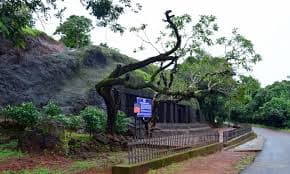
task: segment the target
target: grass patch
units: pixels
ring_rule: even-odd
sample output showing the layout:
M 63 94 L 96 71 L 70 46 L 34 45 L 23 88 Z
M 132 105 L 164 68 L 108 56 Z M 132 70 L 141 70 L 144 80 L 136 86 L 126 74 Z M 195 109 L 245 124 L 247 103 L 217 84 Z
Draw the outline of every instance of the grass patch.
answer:
M 18 158 L 25 156 L 24 155 L 22 152 L 14 150 L 4 149 L 0 149 L 0 161 L 3 161 L 9 158 L 15 157 L 19 157 Z
M 149 170 L 147 174 L 162 174 L 160 173 L 172 174 L 176 173 L 182 169 L 184 168 L 185 164 L 198 160 L 201 160 L 205 158 L 206 157 L 198 156 L 193 158 L 192 158 L 185 161 L 179 162 L 177 163 L 173 163 L 167 166 L 163 167 L 159 169 L 156 169 L 152 170 L 154 169 Z
M 67 134 L 69 138 L 74 139 L 75 139 L 85 142 L 92 140 L 92 137 L 88 134 L 82 134 L 73 132 L 71 133 L 65 133 Z
M 255 155 L 251 154 L 252 155 L 248 155 L 244 157 L 240 160 L 238 164 L 235 165 L 235 169 L 239 171 L 242 171 L 243 170 L 253 162 L 255 158 Z
M 24 27 L 22 30 L 22 31 L 25 36 L 29 36 L 36 37 L 41 35 L 42 34 L 44 33 L 36 29 L 29 27 Z
M 19 158 L 24 156 L 25 154 L 20 151 L 17 150 L 17 141 L 13 140 L 15 141 L 10 141 L 9 143 L 5 144 L 1 144 L 0 147 L 0 161 L 2 161 L 6 160 L 10 158 Z
M 84 170 L 90 169 L 91 168 L 96 167 L 96 166 L 95 162 L 89 161 L 77 161 L 73 163 L 66 173 L 70 173 L 77 172 Z
M 0 150 L 3 149 L 16 149 L 17 148 L 17 144 L 18 144 L 16 140 L 13 140 L 8 143 L 6 144 L 0 144 Z

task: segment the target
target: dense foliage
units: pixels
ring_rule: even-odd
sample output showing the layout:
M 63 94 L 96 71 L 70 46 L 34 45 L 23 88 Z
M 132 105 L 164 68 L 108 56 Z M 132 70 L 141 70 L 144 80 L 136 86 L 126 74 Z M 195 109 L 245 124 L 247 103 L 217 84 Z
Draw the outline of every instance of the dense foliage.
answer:
M 10 106 L 10 105 L 4 108 L 1 112 L 2 114 L 8 118 L 15 120 L 22 128 L 30 127 L 34 126 L 37 122 L 39 118 L 40 114 L 36 107 L 32 104 L 34 103 L 23 103 L 23 104 L 15 106 Z
M 76 48 L 80 48 L 88 45 L 92 42 L 90 40 L 90 36 L 89 32 L 91 31 L 92 27 L 92 21 L 84 16 L 80 16 L 72 15 L 63 23 L 58 26 L 54 34 L 59 34 L 61 37 L 60 41 L 62 41 L 67 47 Z
M 0 1 L 0 35 L 11 41 L 16 47 L 25 48 L 25 39 L 26 35 L 23 29 L 27 27 L 31 27 L 34 23 L 36 19 L 32 16 L 37 16 L 37 19 L 43 20 L 47 20 L 53 15 L 58 18 L 62 19 L 64 13 L 67 7 L 61 8 L 58 2 L 64 0 L 44 0 L 46 1 L 38 0 L 6 0 L 4 1 Z M 97 17 L 97 26 L 108 27 L 113 31 L 123 33 L 125 29 L 122 25 L 118 23 L 118 19 L 127 9 L 136 13 L 141 10 L 141 5 L 138 3 L 133 3 L 129 0 L 120 0 L 116 1 L 108 0 L 80 0 L 80 5 L 82 5 L 89 11 L 91 15 Z M 86 22 L 78 24 L 78 26 L 84 26 L 88 25 L 87 21 L 78 19 L 77 20 Z M 84 41 L 88 39 L 80 38 Z M 76 45 L 68 45 L 73 47 Z M 78 31 L 76 28 L 73 30 Z
M 106 116 L 104 112 L 94 107 L 88 106 L 83 111 L 82 110 L 80 114 L 84 120 L 86 125 L 85 127 L 87 131 L 91 134 L 95 132 L 102 132 L 105 130 L 106 124 Z
M 98 133 L 105 132 L 107 119 L 107 116 L 105 112 L 90 105 L 80 112 L 80 115 L 64 115 L 60 107 L 53 101 L 49 101 L 48 104 L 39 109 L 32 103 L 23 103 L 19 105 L 13 106 L 8 105 L 1 110 L 0 115 L 2 115 L 9 119 L 13 120 L 17 122 L 21 129 L 30 128 L 35 127 L 36 123 L 47 119 L 56 121 L 64 126 L 66 130 L 71 132 L 75 132 L 81 129 L 86 129 L 90 134 L 94 133 Z M 116 133 L 120 133 L 120 134 L 128 132 L 128 125 L 130 122 L 130 118 L 126 114 L 122 112 L 118 112 L 116 123 Z
M 54 102 L 53 101 L 49 101 L 48 104 L 43 107 L 43 111 L 45 115 L 46 114 L 48 116 L 55 116 L 61 114 L 62 112 L 61 108 Z
M 38 15 L 43 14 L 44 17 L 47 17 L 47 12 L 51 9 L 55 9 L 56 7 L 56 1 L 58 0 L 49 0 L 45 2 L 38 0 L 6 0 L 0 2 L 0 35 L 1 35 L 10 40 L 11 40 L 14 45 L 21 48 L 25 47 L 25 28 L 33 25 L 34 21 L 33 16 L 32 18 L 33 13 L 38 13 Z
M 87 106 L 83 111 L 82 110 L 80 114 L 84 120 L 86 125 L 86 129 L 90 134 L 95 133 L 105 132 L 106 129 L 107 117 L 106 113 L 101 110 L 91 106 Z M 128 125 L 130 121 L 130 118 L 127 117 L 125 113 L 121 112 L 118 112 L 117 117 L 116 124 L 116 128 L 115 132 L 118 133 L 124 133 L 128 131 Z
M 117 115 L 116 124 L 116 128 L 115 132 L 118 133 L 123 134 L 121 133 L 125 133 L 127 132 L 129 127 L 128 126 L 131 120 L 124 112 L 119 111 Z
M 288 81 L 277 82 L 262 89 L 258 88 L 257 83 L 252 81 L 252 82 L 248 81 L 247 85 L 243 87 L 243 85 L 235 92 L 242 91 L 239 95 L 241 97 L 234 99 L 236 100 L 232 100 L 238 104 L 232 107 L 232 111 L 231 115 L 233 120 L 243 122 L 248 122 L 267 125 L 268 126 L 279 127 L 281 128 L 286 127 L 290 128 L 290 82 Z

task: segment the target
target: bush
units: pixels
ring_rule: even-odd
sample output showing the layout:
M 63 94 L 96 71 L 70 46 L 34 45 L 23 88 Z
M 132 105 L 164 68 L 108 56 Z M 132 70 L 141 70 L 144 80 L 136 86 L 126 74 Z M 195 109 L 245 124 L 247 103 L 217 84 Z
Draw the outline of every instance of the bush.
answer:
M 94 132 L 104 132 L 106 127 L 106 114 L 102 111 L 101 110 L 91 106 L 87 106 L 80 114 L 81 116 L 85 122 L 85 127 L 87 131 L 91 134 Z
M 71 123 L 71 121 L 70 117 L 67 116 L 63 114 L 58 114 L 60 115 L 49 116 L 48 118 L 52 120 L 54 120 L 62 124 L 66 129 L 70 127 Z
M 128 131 L 128 126 L 130 122 L 130 118 L 128 117 L 127 116 L 124 112 L 119 111 L 117 115 L 116 122 L 116 130 L 114 130 L 118 133 L 124 133 Z
M 34 105 L 33 103 L 22 103 L 21 105 L 15 106 L 11 106 L 9 105 L 2 110 L 2 113 L 9 118 L 14 120 L 24 128 L 27 127 L 31 127 L 35 125 L 39 118 L 39 113 L 37 109 Z
M 72 131 L 76 131 L 82 128 L 83 124 L 83 120 L 81 116 L 70 116 L 70 123 L 68 127 L 69 130 Z
M 55 102 L 51 101 L 49 101 L 47 105 L 43 107 L 44 113 L 48 116 L 53 116 L 60 115 L 62 112 L 60 108 Z

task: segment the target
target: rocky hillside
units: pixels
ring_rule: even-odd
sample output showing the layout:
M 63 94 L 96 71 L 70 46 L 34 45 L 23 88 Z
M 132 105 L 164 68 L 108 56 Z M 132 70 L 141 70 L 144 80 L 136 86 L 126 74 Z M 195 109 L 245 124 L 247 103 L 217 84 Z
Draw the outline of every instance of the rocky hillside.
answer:
M 103 107 L 102 99 L 98 96 L 94 90 L 94 85 L 105 76 L 112 71 L 116 64 L 124 64 L 129 63 L 135 60 L 123 55 L 114 50 L 103 47 L 93 46 L 78 50 L 67 49 L 61 44 L 55 41 L 44 34 L 37 37 L 27 37 L 27 45 L 25 49 L 15 49 L 6 39 L 0 38 L 0 106 L 4 106 L 8 104 L 16 104 L 31 101 L 40 106 L 45 104 L 50 100 L 55 100 L 63 109 L 67 113 L 74 113 L 79 111 L 86 105 L 96 105 Z

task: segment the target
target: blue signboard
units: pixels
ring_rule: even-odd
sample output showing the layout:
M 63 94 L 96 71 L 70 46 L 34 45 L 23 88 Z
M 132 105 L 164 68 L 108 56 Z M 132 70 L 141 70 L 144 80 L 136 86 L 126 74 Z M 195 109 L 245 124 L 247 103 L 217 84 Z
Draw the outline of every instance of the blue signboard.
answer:
M 152 99 L 138 97 L 136 98 L 136 102 L 139 106 L 140 104 L 140 112 L 137 113 L 137 117 L 143 117 L 148 118 L 152 116 Z

